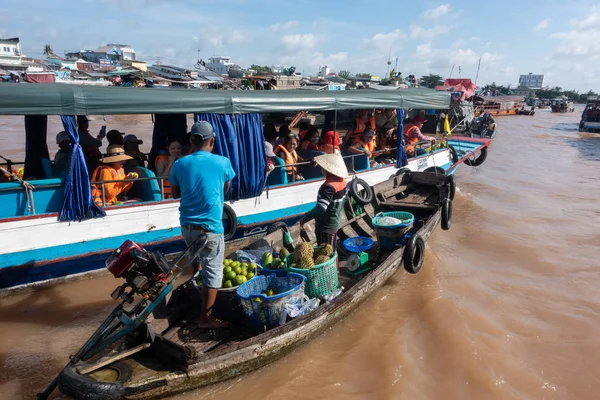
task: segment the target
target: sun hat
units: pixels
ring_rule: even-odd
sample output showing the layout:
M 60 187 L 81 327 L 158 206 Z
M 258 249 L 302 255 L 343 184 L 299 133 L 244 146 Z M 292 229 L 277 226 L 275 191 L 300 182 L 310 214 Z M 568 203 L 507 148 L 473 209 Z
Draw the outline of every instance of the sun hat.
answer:
M 414 117 L 413 116 L 412 122 L 415 123 L 423 123 L 427 121 L 422 115 L 418 115 Z
M 127 155 L 126 156 L 123 146 L 119 145 L 110 145 L 107 147 L 107 151 L 104 157 L 100 161 L 104 163 L 109 163 L 121 161 L 131 160 L 133 158 Z
M 341 155 L 342 154 L 324 154 L 326 155 L 315 156 L 314 160 L 322 169 L 331 174 L 341 178 L 348 178 L 348 171 L 345 163 Z
M 58 133 L 56 137 L 56 144 L 59 144 L 64 141 L 70 141 L 70 137 L 68 135 L 65 131 L 62 131 Z
M 264 143 L 265 153 L 267 157 L 276 157 L 275 153 L 274 153 L 272 144 L 267 141 L 264 141 Z
M 205 121 L 199 121 L 194 123 L 191 129 L 190 133 L 192 136 L 196 135 L 201 137 L 204 141 L 215 137 L 215 134 L 212 126 L 209 122 Z
M 123 137 L 123 143 L 132 143 L 143 144 L 143 141 L 137 138 L 137 136 L 132 134 L 128 134 Z

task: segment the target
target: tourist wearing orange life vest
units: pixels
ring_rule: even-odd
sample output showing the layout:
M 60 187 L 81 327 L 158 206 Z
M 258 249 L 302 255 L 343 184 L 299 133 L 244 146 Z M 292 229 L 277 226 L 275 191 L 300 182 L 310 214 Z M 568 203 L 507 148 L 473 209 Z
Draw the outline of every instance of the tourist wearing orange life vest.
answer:
M 376 127 L 375 119 L 369 110 L 359 110 L 359 114 L 356 118 L 353 126 L 347 133 L 344 138 L 343 146 L 345 147 L 353 143 L 358 136 L 362 133 L 368 128 L 375 131 Z
M 175 139 L 169 139 L 167 142 L 167 147 L 168 155 L 159 155 L 155 161 L 155 165 L 157 176 L 165 178 L 163 181 L 164 198 L 171 198 L 171 186 L 168 178 L 172 167 L 176 160 L 183 157 L 181 143 Z
M 340 138 L 338 132 L 331 130 L 326 132 L 323 138 L 322 143 L 319 147 L 319 151 L 326 152 L 324 153 L 331 154 L 340 153 Z
M 371 161 L 373 158 L 380 155 L 390 149 L 386 147 L 378 151 L 376 147 L 375 136 L 375 132 L 368 127 L 355 141 L 351 147 L 348 150 L 353 153 L 358 154 L 364 154 L 368 156 Z
M 405 125 L 404 130 L 404 137 L 405 149 L 408 157 L 412 157 L 424 154 L 426 153 L 424 149 L 417 149 L 416 144 L 420 142 L 430 141 L 433 146 L 436 142 L 436 138 L 428 136 L 426 136 L 421 133 L 421 129 L 426 121 L 426 119 L 422 115 L 418 115 L 413 117 L 410 123 Z
M 297 155 L 296 150 L 298 146 L 298 139 L 297 135 L 293 134 L 289 134 L 285 139 L 284 143 L 277 146 L 274 151 L 276 155 L 284 160 L 286 165 L 289 165 L 286 168 L 288 179 L 291 183 L 295 177 L 296 180 L 305 180 L 302 176 L 298 171 L 296 166 L 291 165 L 304 161 L 302 158 Z
M 95 169 L 92 175 L 91 182 L 96 182 L 111 181 L 137 178 L 137 173 L 132 172 L 126 175 L 123 166 L 126 161 L 132 158 L 125 154 L 123 147 L 119 145 L 109 145 L 105 157 L 100 160 L 102 164 Z M 113 182 L 101 184 L 101 183 L 92 184 L 92 195 L 96 204 L 103 207 L 102 186 L 104 186 L 104 195 L 105 205 L 112 205 L 118 202 L 117 197 L 128 192 L 134 182 Z
M 319 151 L 319 145 L 321 141 L 319 132 L 316 126 L 311 125 L 308 129 L 308 131 L 305 135 L 304 139 L 301 139 L 300 148 L 303 150 L 310 150 Z

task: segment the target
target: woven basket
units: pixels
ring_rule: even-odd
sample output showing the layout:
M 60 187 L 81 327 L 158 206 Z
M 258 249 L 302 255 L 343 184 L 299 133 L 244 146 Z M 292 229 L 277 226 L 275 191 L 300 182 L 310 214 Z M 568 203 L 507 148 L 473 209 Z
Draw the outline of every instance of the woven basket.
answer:
M 294 268 L 290 266 L 293 258 L 291 254 L 286 258 L 287 270 L 294 273 L 300 274 L 306 277 L 305 288 L 305 294 L 310 298 L 315 298 L 319 296 L 324 296 L 330 294 L 338 288 L 339 284 L 337 266 L 337 252 L 335 252 L 331 258 L 324 263 L 316 265 L 311 269 L 306 269 Z

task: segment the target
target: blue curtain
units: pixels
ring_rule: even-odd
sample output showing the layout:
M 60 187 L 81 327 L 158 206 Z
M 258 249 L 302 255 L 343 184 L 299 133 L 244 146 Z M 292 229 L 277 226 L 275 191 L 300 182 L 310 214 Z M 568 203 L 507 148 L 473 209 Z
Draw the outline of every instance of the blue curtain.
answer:
M 405 166 L 409 163 L 407 157 L 403 143 L 403 138 L 404 132 L 403 127 L 403 123 L 405 116 L 405 109 L 397 109 L 398 127 L 398 136 L 397 153 L 397 157 L 396 168 L 400 168 Z
M 85 219 L 101 217 L 106 215 L 103 209 L 102 209 L 94 203 L 91 193 L 90 180 L 83 152 L 79 142 L 79 136 L 76 123 L 74 116 L 61 116 L 64 129 L 72 142 L 70 156 L 70 165 L 64 182 L 65 188 L 65 201 L 57 219 L 60 221 L 80 221 Z
M 233 115 L 215 114 L 195 114 L 195 121 L 207 121 L 212 125 L 216 136 L 214 152 L 229 159 L 236 174 L 231 183 L 231 189 L 226 198 L 236 200 L 255 197 L 260 195 L 266 183 L 266 174 L 267 168 L 263 134 L 262 118 L 260 113 Z

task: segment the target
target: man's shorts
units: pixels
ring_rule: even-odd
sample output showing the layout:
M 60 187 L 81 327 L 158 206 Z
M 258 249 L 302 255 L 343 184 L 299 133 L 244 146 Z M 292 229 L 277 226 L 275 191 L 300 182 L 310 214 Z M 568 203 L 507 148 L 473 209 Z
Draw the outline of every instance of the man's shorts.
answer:
M 224 234 L 206 233 L 196 230 L 192 230 L 184 226 L 182 229 L 182 235 L 185 241 L 188 245 L 194 242 L 199 236 L 206 235 L 207 239 L 205 247 L 198 255 L 194 262 L 199 263 L 202 267 L 202 282 L 205 287 L 217 289 L 222 287 L 223 268 L 223 262 L 225 249 L 224 238 Z

